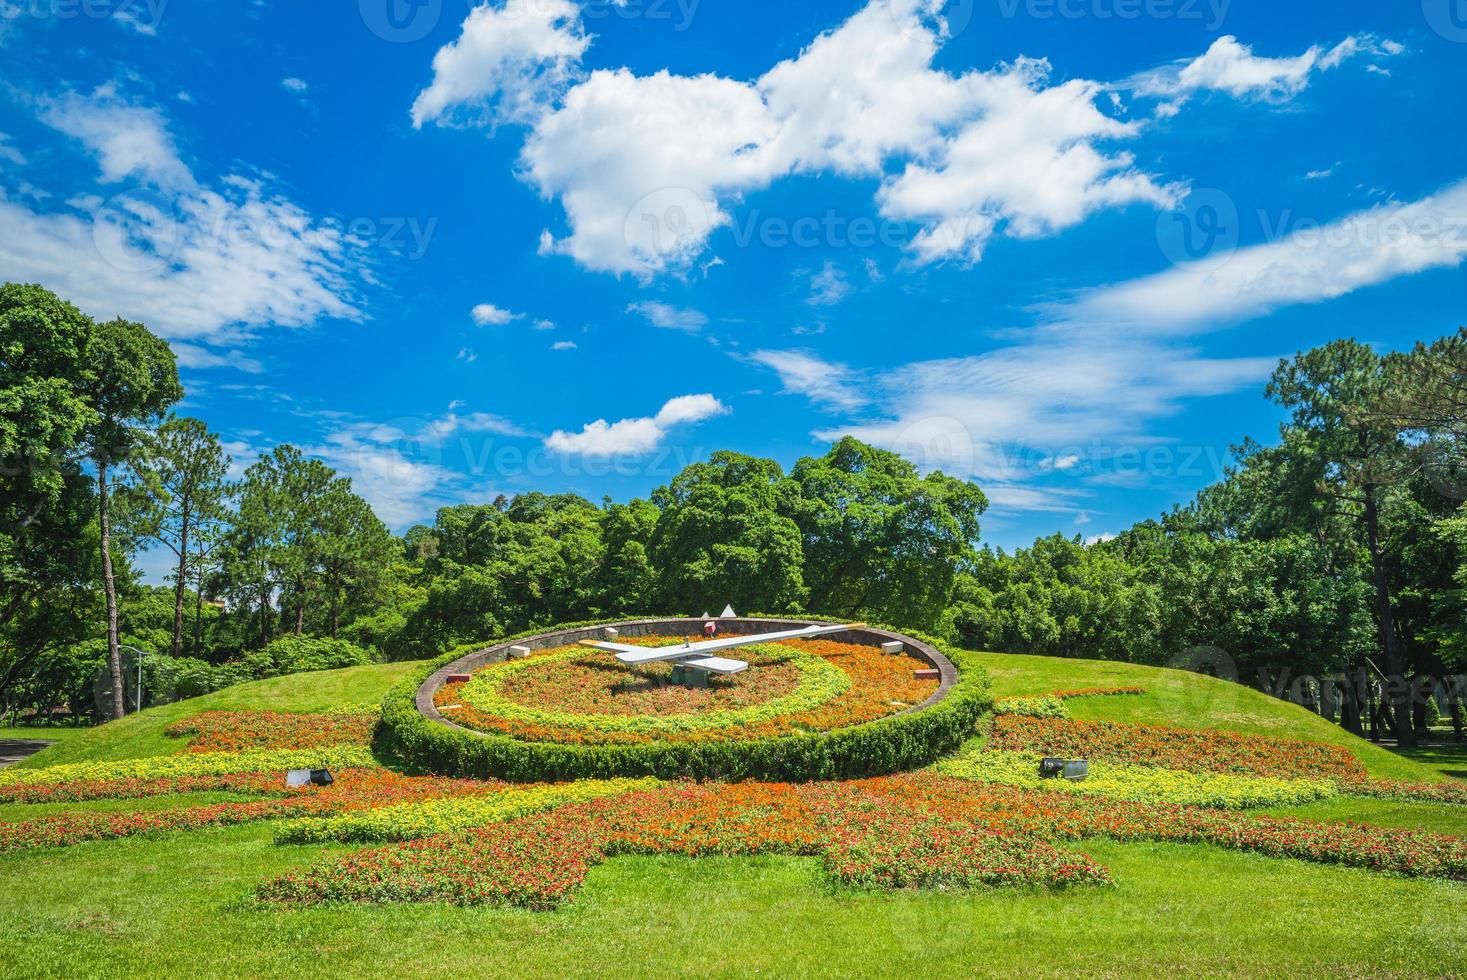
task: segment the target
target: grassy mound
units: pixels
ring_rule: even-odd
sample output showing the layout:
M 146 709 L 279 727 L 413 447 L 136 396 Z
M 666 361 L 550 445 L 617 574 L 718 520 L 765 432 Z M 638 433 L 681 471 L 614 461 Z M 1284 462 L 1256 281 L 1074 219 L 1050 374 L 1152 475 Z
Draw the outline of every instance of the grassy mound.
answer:
M 204 696 L 144 710 L 120 720 L 89 729 L 68 729 L 64 739 L 16 765 L 31 768 L 78 762 L 122 760 L 170 754 L 186 747 L 187 739 L 167 736 L 164 730 L 173 723 L 208 710 L 321 712 L 363 704 L 374 711 L 388 691 L 420 666 L 416 663 L 396 663 L 290 675 L 241 684 Z M 12 729 L 36 734 L 12 737 L 50 738 L 49 729 Z

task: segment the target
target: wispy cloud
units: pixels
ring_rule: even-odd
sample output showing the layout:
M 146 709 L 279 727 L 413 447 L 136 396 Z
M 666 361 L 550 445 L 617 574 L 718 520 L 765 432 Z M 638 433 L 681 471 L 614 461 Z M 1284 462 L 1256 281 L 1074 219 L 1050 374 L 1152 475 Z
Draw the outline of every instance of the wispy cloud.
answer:
M 693 333 L 701 330 L 708 322 L 708 316 L 696 310 L 679 308 L 660 301 L 643 301 L 630 304 L 625 312 L 641 315 L 654 327 L 677 330 Z

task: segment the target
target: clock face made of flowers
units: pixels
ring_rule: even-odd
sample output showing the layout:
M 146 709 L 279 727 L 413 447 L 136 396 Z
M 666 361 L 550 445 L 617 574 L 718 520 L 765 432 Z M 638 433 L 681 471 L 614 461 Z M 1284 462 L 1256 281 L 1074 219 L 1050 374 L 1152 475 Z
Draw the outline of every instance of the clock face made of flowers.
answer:
M 613 653 L 621 664 L 634 665 L 667 661 L 682 669 L 673 673 L 686 683 L 696 683 L 694 671 L 704 674 L 733 675 L 749 669 L 748 661 L 710 656 L 714 652 L 787 640 L 814 638 L 823 635 L 862 628 L 865 624 L 852 624 L 818 624 L 796 629 L 696 641 L 686 641 L 680 646 L 649 648 L 611 641 L 581 640 L 578 645 Z

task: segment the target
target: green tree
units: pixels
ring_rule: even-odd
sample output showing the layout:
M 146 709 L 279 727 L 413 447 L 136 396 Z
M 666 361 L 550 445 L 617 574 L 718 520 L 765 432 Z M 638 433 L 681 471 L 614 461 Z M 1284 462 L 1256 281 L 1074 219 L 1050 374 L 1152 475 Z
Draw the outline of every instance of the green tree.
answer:
M 364 500 L 352 491 L 350 479 L 338 477 L 330 481 L 325 491 L 314 502 L 313 524 L 315 533 L 308 538 L 306 561 L 315 584 L 314 590 L 325 603 L 328 636 L 337 638 L 344 614 L 356 611 L 378 591 L 386 571 L 399 554 L 397 542 Z
M 102 571 L 107 610 L 108 665 L 112 676 L 112 711 L 115 718 L 125 713 L 118 634 L 117 588 L 112 551 L 112 534 L 109 493 L 112 469 L 133 459 L 142 432 L 183 396 L 174 356 L 166 342 L 149 332 L 142 324 L 119 318 L 97 325 L 88 351 L 89 366 L 83 391 L 94 414 L 86 434 L 87 451 L 97 475 L 98 509 Z
M 0 284 L 0 700 L 50 647 L 76 641 L 85 636 L 94 566 L 85 556 L 95 553 L 95 501 L 89 481 L 75 461 L 94 415 L 83 394 L 94 323 L 77 309 L 38 285 Z
M 883 622 L 928 627 L 939 619 L 949 602 L 956 574 L 975 560 L 980 516 L 988 502 L 977 485 L 935 473 L 922 478 L 911 463 L 897 455 L 846 437 L 837 442 L 824 457 L 799 459 L 790 475 L 799 490 L 794 516 L 802 535 L 804 577 L 809 589 L 809 606 L 813 611 L 851 617 L 866 612 Z
M 1380 504 L 1383 491 L 1406 478 L 1406 456 L 1398 428 L 1387 421 L 1381 409 L 1391 380 L 1380 355 L 1354 340 L 1339 340 L 1281 362 L 1266 390 L 1273 400 L 1291 411 L 1291 422 L 1282 430 L 1288 451 L 1316 459 L 1323 473 L 1319 492 L 1357 514 L 1370 558 L 1374 603 L 1394 732 L 1401 747 L 1415 745 L 1405 672 L 1381 540 Z
M 138 493 L 139 529 L 144 536 L 165 546 L 175 556 L 174 593 L 174 614 L 170 651 L 175 658 L 183 655 L 186 594 L 193 569 L 191 564 L 225 528 L 231 487 L 227 477 L 230 460 L 217 438 L 200 419 L 173 416 L 143 441 L 135 467 L 139 473 Z
M 661 511 L 650 545 L 650 554 L 659 571 L 664 607 L 696 614 L 704 608 L 730 601 L 736 608 L 781 612 L 800 609 L 806 597 L 800 529 L 792 518 L 799 493 L 798 485 L 785 477 L 777 462 L 722 450 L 705 462 L 690 464 L 670 484 L 655 491 L 651 498 Z

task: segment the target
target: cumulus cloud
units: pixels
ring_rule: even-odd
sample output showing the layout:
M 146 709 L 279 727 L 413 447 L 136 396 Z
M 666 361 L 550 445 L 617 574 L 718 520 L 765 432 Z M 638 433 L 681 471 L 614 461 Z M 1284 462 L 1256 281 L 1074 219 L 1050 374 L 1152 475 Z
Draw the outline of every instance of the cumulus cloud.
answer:
M 848 19 L 754 80 L 660 72 L 642 76 L 628 69 L 594 71 L 566 89 L 554 108 L 524 117 L 531 127 L 521 154 L 521 172 L 544 196 L 559 200 L 571 231 L 562 237 L 543 232 L 540 253 L 567 255 L 586 268 L 645 277 L 690 270 L 743 195 L 792 174 L 829 172 L 879 181 L 878 202 L 884 216 L 923 225 L 911 247 L 917 261 L 977 261 L 987 239 L 1000 232 L 1023 238 L 1053 233 L 1102 208 L 1138 203 L 1165 207 L 1174 200 L 1174 190 L 1136 169 L 1130 155 L 1101 151 L 1099 144 L 1134 138 L 1140 127 L 1108 117 L 1094 102 L 1102 86 L 1081 80 L 1050 87 L 1046 62 L 1024 60 L 989 71 L 957 74 L 932 67 L 946 35 L 937 0 L 872 0 Z M 438 80 L 418 98 L 432 102 L 434 113 L 414 113 L 420 123 L 455 105 L 473 108 L 492 85 L 439 89 Z M 583 45 L 558 46 L 555 76 L 564 80 Z M 557 30 L 584 41 L 582 31 L 567 18 Z M 486 15 L 480 7 L 468 18 L 465 31 Z M 458 50 L 452 45 L 438 54 L 444 60 Z
M 731 410 L 715 397 L 707 393 L 680 396 L 667 401 L 655 416 L 623 419 L 613 423 L 601 418 L 585 425 L 580 432 L 555 431 L 545 441 L 545 447 L 556 452 L 594 456 L 637 455 L 652 451 L 662 444 L 673 427 L 698 422 L 727 413 Z
M 438 51 L 433 62 L 434 80 L 417 96 L 411 111 L 415 127 L 431 122 L 526 122 L 538 116 L 567 85 L 590 40 L 581 27 L 579 6 L 572 0 L 509 0 L 499 7 L 487 3 L 471 9 L 458 39 Z
M 522 318 L 524 314 L 512 312 L 490 303 L 482 303 L 472 307 L 471 317 L 478 326 L 504 325 L 514 320 Z
M 678 330 L 691 333 L 701 330 L 708 322 L 707 316 L 698 310 L 678 308 L 660 301 L 643 301 L 630 304 L 627 308 L 627 312 L 642 315 L 653 327 Z

